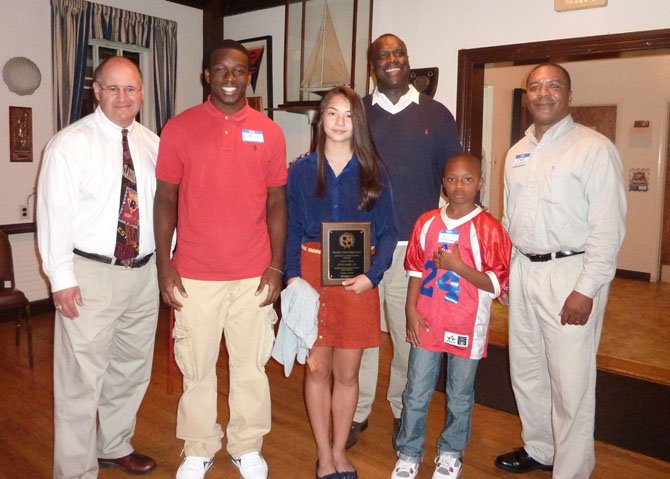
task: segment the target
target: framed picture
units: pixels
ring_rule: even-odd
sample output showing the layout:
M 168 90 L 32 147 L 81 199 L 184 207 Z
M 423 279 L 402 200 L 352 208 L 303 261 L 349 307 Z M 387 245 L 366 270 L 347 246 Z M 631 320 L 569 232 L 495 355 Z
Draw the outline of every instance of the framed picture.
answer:
M 9 106 L 9 124 L 10 146 L 10 162 L 33 162 L 32 118 L 32 109 L 27 107 L 17 107 Z
M 617 105 L 599 105 L 597 106 L 574 106 L 570 107 L 570 112 L 574 120 L 583 125 L 591 128 L 609 138 L 615 144 L 616 138 Z
M 242 40 L 239 41 L 249 51 L 249 57 L 251 81 L 247 91 L 246 96 L 250 106 L 272 118 L 273 114 L 272 110 L 274 106 L 273 101 L 272 62 L 272 36 L 261 36 Z

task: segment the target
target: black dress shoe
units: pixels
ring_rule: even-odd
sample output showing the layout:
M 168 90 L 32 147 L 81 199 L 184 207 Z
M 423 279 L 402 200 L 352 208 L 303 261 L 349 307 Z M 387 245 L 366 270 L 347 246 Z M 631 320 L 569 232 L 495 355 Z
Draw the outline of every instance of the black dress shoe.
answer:
M 352 421 L 352 425 L 344 448 L 348 449 L 356 444 L 359 435 L 368 428 L 368 419 L 363 420 L 365 421 L 360 422 Z
M 316 465 L 316 479 L 340 479 L 340 475 L 337 471 L 329 474 L 327 474 L 324 476 L 319 476 L 318 473 L 319 465 L 319 461 L 317 458 Z
M 515 473 L 525 473 L 535 470 L 550 471 L 554 470 L 552 465 L 545 465 L 537 461 L 530 457 L 523 447 L 515 449 L 511 452 L 498 456 L 495 461 L 496 467 L 504 471 Z
M 398 450 L 397 449 L 396 441 L 402 424 L 401 418 L 394 418 L 394 426 L 393 430 L 392 443 L 394 450 Z
M 157 465 L 153 459 L 147 456 L 135 452 L 123 457 L 115 459 L 110 459 L 98 458 L 98 463 L 100 467 L 115 467 L 120 469 L 127 473 L 136 475 L 149 473 L 155 469 Z
M 352 470 L 354 471 L 343 471 L 345 472 L 339 471 L 337 472 L 338 476 L 339 479 L 358 479 L 358 475 L 356 470 Z

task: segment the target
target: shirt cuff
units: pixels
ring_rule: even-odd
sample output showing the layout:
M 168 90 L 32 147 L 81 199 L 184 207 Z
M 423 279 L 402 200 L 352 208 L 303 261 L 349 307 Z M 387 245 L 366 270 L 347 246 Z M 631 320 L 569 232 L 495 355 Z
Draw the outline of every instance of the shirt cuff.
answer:
M 493 293 L 489 293 L 488 291 L 482 291 L 485 293 L 489 295 L 493 298 L 499 297 L 501 293 L 501 289 L 500 284 L 496 275 L 493 271 L 486 271 L 485 273 L 490 279 L 492 283 L 494 289 Z
M 589 278 L 582 275 L 578 280 L 574 288 L 575 291 L 586 296 L 590 298 L 594 298 L 598 290 L 601 286 L 601 284 Z
M 78 283 L 74 273 L 74 271 L 64 271 L 57 274 L 55 274 L 49 277 L 51 288 L 52 293 L 60 291 L 69 288 L 78 286 Z

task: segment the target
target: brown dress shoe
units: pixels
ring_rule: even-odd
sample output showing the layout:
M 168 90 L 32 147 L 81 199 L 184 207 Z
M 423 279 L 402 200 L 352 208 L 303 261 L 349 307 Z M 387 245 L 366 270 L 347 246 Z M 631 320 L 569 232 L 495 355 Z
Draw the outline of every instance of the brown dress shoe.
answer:
M 352 421 L 352 425 L 344 448 L 348 449 L 356 444 L 359 435 L 368 428 L 368 419 L 363 420 L 365 421 L 360 422 Z
M 156 468 L 157 464 L 152 458 L 135 452 L 123 457 L 115 459 L 110 459 L 98 458 L 98 462 L 99 466 L 104 468 L 109 467 L 115 467 L 120 469 L 129 474 L 139 475 L 148 473 L 152 471 Z
M 516 473 L 525 473 L 535 470 L 550 471 L 554 470 L 552 465 L 545 465 L 535 460 L 521 447 L 515 449 L 511 452 L 498 456 L 495 461 L 496 468 L 509 472 Z

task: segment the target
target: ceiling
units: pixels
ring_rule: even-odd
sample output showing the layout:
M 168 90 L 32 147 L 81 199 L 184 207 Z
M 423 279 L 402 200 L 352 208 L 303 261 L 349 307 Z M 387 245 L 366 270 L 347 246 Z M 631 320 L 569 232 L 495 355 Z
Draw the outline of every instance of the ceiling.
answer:
M 171 2 L 204 10 L 207 4 L 215 4 L 223 12 L 223 16 L 230 16 L 273 7 L 280 6 L 285 4 L 285 0 L 167 0 Z

